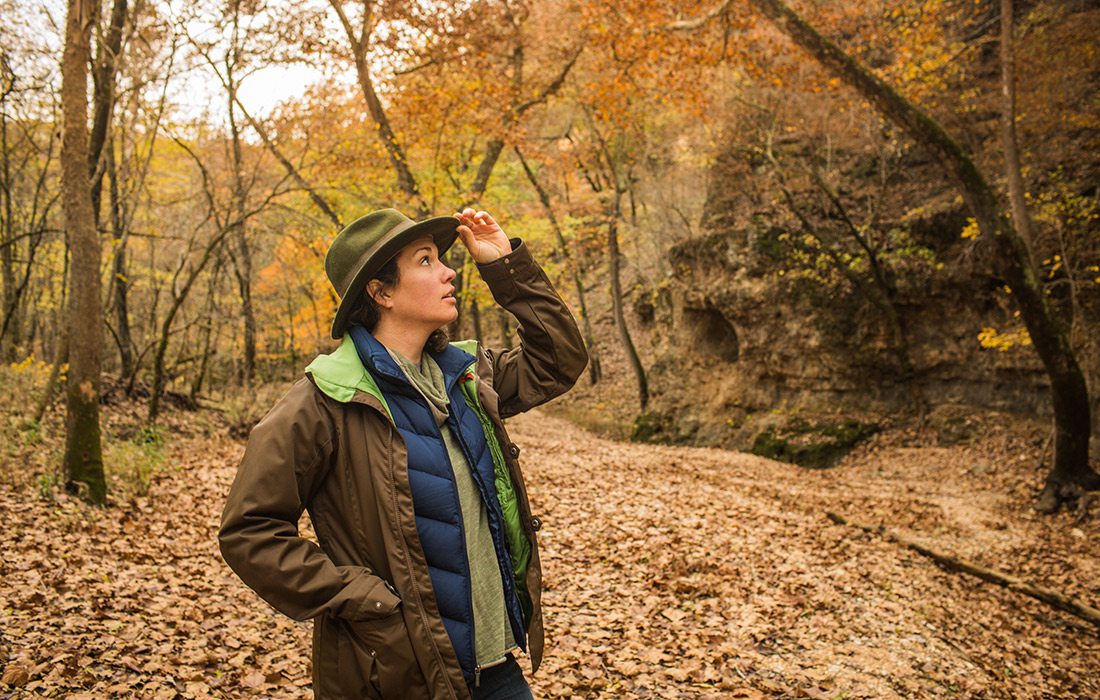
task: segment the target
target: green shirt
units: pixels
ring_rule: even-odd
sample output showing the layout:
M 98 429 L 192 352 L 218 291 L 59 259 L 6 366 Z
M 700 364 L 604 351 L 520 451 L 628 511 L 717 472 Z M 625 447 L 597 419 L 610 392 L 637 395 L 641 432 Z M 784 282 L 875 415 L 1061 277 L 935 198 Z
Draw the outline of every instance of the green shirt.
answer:
M 470 466 L 447 421 L 449 404 L 443 373 L 434 359 L 427 353 L 422 353 L 422 366 L 418 366 L 395 351 L 389 350 L 390 354 L 401 367 L 412 383 L 425 398 L 439 427 L 455 477 L 462 515 L 471 582 L 474 623 L 475 653 L 478 665 L 484 667 L 495 663 L 516 647 L 508 617 L 501 572 L 491 534 L 487 508 L 472 475 Z

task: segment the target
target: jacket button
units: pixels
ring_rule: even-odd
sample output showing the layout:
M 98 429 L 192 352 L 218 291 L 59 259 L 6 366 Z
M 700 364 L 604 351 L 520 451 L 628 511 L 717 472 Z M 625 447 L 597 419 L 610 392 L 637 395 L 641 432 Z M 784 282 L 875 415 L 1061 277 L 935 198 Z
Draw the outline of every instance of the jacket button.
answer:
M 532 530 L 536 532 L 540 530 L 542 526 L 542 522 L 540 518 L 536 516 L 531 517 L 531 526 Z
M 513 458 L 518 458 L 520 453 L 520 449 L 518 445 L 512 442 L 509 446 L 509 452 Z

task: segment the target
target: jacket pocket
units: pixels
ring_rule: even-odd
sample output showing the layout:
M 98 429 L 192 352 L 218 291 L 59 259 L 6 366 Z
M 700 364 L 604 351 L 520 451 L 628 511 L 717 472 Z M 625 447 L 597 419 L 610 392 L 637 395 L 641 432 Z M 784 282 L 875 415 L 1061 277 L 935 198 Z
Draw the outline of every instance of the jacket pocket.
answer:
M 316 618 L 315 624 L 319 626 L 316 633 L 313 662 L 314 668 L 313 678 L 316 700 L 359 700 L 363 698 L 382 698 L 381 692 L 370 682 L 374 673 L 375 657 L 368 653 L 359 653 L 348 623 L 338 618 L 327 615 Z
M 393 698 L 427 697 L 426 681 L 420 671 L 402 613 L 399 611 L 383 618 L 346 623 L 350 633 L 349 639 L 356 657 L 362 660 L 361 668 L 368 670 L 364 677 L 372 693 L 370 697 Z

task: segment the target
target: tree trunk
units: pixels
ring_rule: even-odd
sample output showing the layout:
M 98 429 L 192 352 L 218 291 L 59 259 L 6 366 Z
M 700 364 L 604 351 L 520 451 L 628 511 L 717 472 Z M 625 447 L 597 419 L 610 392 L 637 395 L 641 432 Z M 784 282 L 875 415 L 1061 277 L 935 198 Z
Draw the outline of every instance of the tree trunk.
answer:
M 1002 126 L 1002 138 L 1005 157 L 1006 176 L 1013 223 L 1027 246 L 1034 246 L 1030 218 L 1026 207 L 1025 192 L 1018 150 L 1016 126 L 1015 56 L 1014 37 L 1014 15 L 1013 0 L 1001 0 Z
M 68 488 L 75 491 L 79 483 L 87 487 L 85 496 L 94 503 L 105 504 L 107 490 L 102 457 L 99 417 L 100 357 L 102 318 L 100 290 L 100 243 L 95 227 L 88 173 L 87 84 L 91 28 L 94 22 L 95 4 L 87 0 L 69 0 L 62 68 L 63 151 L 62 166 L 63 209 L 71 257 L 70 287 L 67 324 L 70 337 L 70 356 L 67 393 L 66 449 L 63 460 Z
M 610 266 L 610 285 L 614 319 L 629 362 L 635 374 L 638 386 L 640 407 L 643 411 L 647 407 L 649 395 L 647 378 L 626 324 L 622 301 L 618 237 L 617 227 L 621 214 L 619 207 L 619 194 L 617 191 L 613 196 L 615 200 L 608 226 L 608 242 Z
M 4 332 L 0 336 L 3 359 L 8 362 L 15 362 L 20 338 L 20 316 L 16 291 L 15 261 L 16 257 L 16 245 L 14 229 L 12 194 L 13 185 L 10 170 L 10 155 L 8 145 L 8 122 L 5 102 L 9 92 L 9 86 L 5 85 L 3 93 L 0 97 L 0 149 L 2 149 L 2 170 L 0 174 L 3 179 L 0 193 L 3 197 L 2 209 L 3 221 L 0 230 L 0 279 L 3 285 Z
M 569 263 L 578 297 L 579 312 L 582 320 L 589 357 L 589 372 L 590 382 L 593 386 L 598 382 L 602 375 L 596 342 L 589 317 L 584 291 L 583 278 L 585 267 L 583 258 L 580 254 L 575 260 L 571 254 L 553 210 L 549 196 L 524 158 L 520 149 L 516 147 L 515 152 L 528 178 L 535 190 L 554 231 L 559 247 Z
M 107 155 L 113 248 L 112 275 L 111 280 L 117 327 L 117 342 L 120 360 L 120 383 L 128 388 L 127 394 L 131 393 L 135 371 L 132 335 L 129 316 L 128 299 L 129 285 L 127 263 L 127 245 L 128 237 L 124 231 L 113 144 L 108 150 Z
M 40 425 L 48 408 L 52 402 L 59 380 L 61 366 L 68 362 L 68 336 L 64 329 L 60 329 L 53 352 L 51 370 L 46 383 L 36 407 L 33 421 L 36 425 Z
M 250 248 L 245 233 L 245 224 L 242 218 L 231 241 L 236 245 L 232 259 L 234 264 L 242 306 L 243 340 L 243 354 L 240 381 L 246 386 L 251 386 L 254 381 L 256 372 L 256 322 L 251 290 L 252 261 Z M 243 210 L 238 210 L 239 214 L 243 214 Z
M 91 180 L 91 198 L 95 222 L 99 222 L 102 181 L 106 166 L 103 160 L 103 152 L 107 142 L 114 102 L 114 88 L 117 62 L 121 51 L 122 33 L 128 9 L 126 0 L 114 0 L 105 39 L 98 47 L 93 76 L 93 120 L 88 157 L 89 176 Z
M 244 181 L 240 133 L 236 120 L 235 107 L 237 88 L 233 73 L 236 60 L 228 62 L 226 86 L 228 93 L 228 106 L 232 145 L 234 182 L 233 189 L 233 211 L 231 215 L 236 221 L 230 243 L 234 247 L 232 258 L 242 305 L 243 339 L 243 360 L 240 376 L 241 383 L 246 386 L 252 386 L 255 372 L 256 344 L 256 323 L 251 294 L 252 260 L 246 233 L 246 190 Z M 233 53 L 237 52 L 237 14 L 235 5 L 233 21 L 234 26 Z
M 512 331 L 511 327 L 512 319 L 511 315 L 501 307 L 496 307 L 502 341 L 502 347 L 506 350 L 511 350 L 513 346 L 512 343 Z
M 483 334 L 481 323 L 480 309 L 476 299 L 471 296 L 470 312 L 472 324 L 472 330 L 474 338 L 479 342 L 482 342 Z
M 751 4 L 805 51 L 856 90 L 885 116 L 906 131 L 917 143 L 931 151 L 955 180 L 983 235 L 993 240 L 997 267 L 1011 289 L 1034 346 L 1050 378 L 1056 433 L 1054 463 L 1036 507 L 1045 512 L 1056 510 L 1062 501 L 1074 498 L 1082 491 L 1100 488 L 1100 477 L 1088 464 L 1088 450 L 1091 428 L 1090 403 L 1085 379 L 1063 326 L 1048 305 L 1025 242 L 1000 208 L 995 193 L 970 158 L 939 124 L 821 35 L 779 0 L 750 0 Z
M 218 280 L 221 270 L 221 258 L 216 261 L 214 269 L 208 280 L 208 291 L 206 307 L 204 315 L 202 350 L 198 369 L 191 385 L 190 396 L 192 402 L 196 405 L 204 383 L 209 365 L 209 361 L 214 349 L 212 341 L 215 312 L 215 300 Z

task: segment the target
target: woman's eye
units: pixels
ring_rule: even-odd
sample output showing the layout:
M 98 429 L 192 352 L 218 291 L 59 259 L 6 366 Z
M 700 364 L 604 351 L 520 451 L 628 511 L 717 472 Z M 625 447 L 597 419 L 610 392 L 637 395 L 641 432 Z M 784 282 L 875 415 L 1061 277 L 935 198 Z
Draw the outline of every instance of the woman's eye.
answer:
M 430 263 L 430 259 L 429 256 L 425 256 L 420 260 L 421 264 L 425 264 L 423 263 L 428 262 Z

